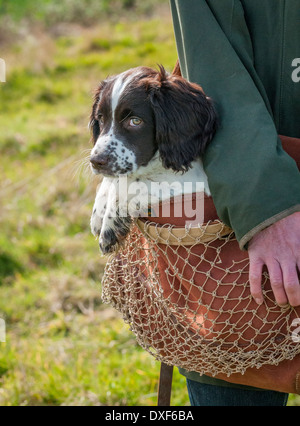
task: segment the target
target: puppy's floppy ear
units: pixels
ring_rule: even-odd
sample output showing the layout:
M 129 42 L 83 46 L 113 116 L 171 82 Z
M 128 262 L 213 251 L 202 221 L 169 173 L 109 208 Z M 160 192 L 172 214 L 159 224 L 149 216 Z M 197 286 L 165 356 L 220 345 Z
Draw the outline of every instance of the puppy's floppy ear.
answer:
M 168 75 L 162 66 L 160 71 L 148 86 L 150 101 L 154 112 L 156 124 L 156 139 L 162 162 L 165 168 L 170 168 L 177 172 L 179 171 L 184 172 L 188 170 L 194 160 L 204 153 L 206 147 L 213 137 L 217 126 L 217 120 L 216 113 L 210 99 L 205 96 L 200 86 L 188 82 L 180 76 Z
M 91 132 L 92 141 L 95 146 L 95 144 L 100 134 L 100 127 L 99 122 L 97 118 L 97 109 L 99 104 L 100 98 L 101 93 L 106 84 L 106 81 L 102 81 L 96 90 L 94 94 L 94 100 L 92 110 L 90 117 L 89 128 Z

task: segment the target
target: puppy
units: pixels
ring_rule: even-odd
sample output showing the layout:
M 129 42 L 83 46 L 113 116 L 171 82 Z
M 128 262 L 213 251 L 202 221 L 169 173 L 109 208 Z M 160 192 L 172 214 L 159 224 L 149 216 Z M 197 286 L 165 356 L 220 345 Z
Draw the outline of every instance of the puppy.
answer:
M 186 189 L 185 182 L 203 182 L 205 194 L 210 194 L 206 176 L 201 161 L 201 156 L 212 139 L 217 127 L 217 118 L 212 102 L 203 92 L 200 86 L 187 82 L 184 78 L 167 73 L 161 65 L 158 71 L 144 66 L 128 70 L 119 75 L 111 77 L 101 83 L 96 91 L 91 115 L 90 126 L 94 146 L 91 152 L 90 163 L 93 173 L 102 175 L 103 179 L 96 196 L 91 222 L 92 233 L 99 238 L 101 251 L 105 254 L 112 252 L 124 239 L 129 232 L 133 217 L 141 216 L 147 210 L 150 198 L 158 203 L 167 199 L 181 195 L 187 192 L 195 192 L 195 184 Z M 126 177 L 126 187 L 120 190 L 121 179 Z M 133 195 L 132 186 L 137 190 Z

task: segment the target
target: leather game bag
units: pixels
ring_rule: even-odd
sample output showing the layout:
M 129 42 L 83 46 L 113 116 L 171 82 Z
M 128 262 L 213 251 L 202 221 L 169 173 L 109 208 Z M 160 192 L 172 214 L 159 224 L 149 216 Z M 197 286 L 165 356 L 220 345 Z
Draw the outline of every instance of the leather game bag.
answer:
M 234 383 L 289 393 L 300 393 L 300 307 L 279 307 L 274 298 L 267 271 L 263 272 L 263 282 L 264 304 L 258 306 L 251 296 L 249 282 L 249 259 L 247 251 L 241 251 L 233 231 L 219 220 L 212 198 L 200 194 L 204 199 L 204 224 L 190 229 L 185 226 L 187 217 L 172 215 L 172 209 L 169 217 L 156 216 L 137 220 L 124 245 L 108 259 L 102 283 L 102 297 L 104 302 L 112 304 L 122 315 L 136 336 L 138 343 L 160 362 L 222 379 Z M 300 170 L 300 139 L 282 137 L 282 144 L 287 153 L 295 159 Z

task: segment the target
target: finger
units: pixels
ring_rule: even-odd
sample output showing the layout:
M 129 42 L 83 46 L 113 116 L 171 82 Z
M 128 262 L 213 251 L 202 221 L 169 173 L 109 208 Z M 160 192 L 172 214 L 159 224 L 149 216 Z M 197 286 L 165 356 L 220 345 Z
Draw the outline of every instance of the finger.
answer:
M 252 259 L 250 255 L 249 277 L 250 285 L 250 290 L 251 294 L 256 302 L 256 303 L 261 304 L 263 303 L 263 296 L 261 283 L 262 281 L 262 273 L 264 262 L 258 259 Z
M 296 265 L 292 263 L 282 263 L 281 268 L 282 266 L 283 279 L 285 292 L 287 296 L 290 305 L 295 307 L 300 305 L 300 287 L 297 269 Z
M 273 261 L 266 262 L 266 265 L 268 269 L 270 280 L 271 285 L 274 295 L 275 299 L 279 306 L 280 305 L 285 305 L 288 303 L 288 299 L 285 290 L 284 285 L 283 274 L 280 265 L 277 261 L 271 260 Z

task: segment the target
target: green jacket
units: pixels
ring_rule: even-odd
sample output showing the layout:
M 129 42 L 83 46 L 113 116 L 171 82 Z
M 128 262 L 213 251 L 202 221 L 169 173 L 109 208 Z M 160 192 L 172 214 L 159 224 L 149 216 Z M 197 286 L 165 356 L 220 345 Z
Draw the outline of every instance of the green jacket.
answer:
M 213 98 L 220 117 L 220 128 L 204 157 L 204 164 L 213 198 L 220 218 L 235 231 L 238 240 L 242 249 L 256 233 L 280 219 L 300 209 L 300 175 L 295 163 L 283 150 L 276 134 L 300 138 L 300 0 L 170 0 L 180 64 L 184 77 L 201 85 L 208 96 Z
M 220 117 L 220 127 L 203 160 L 213 198 L 220 218 L 235 231 L 240 247 L 244 248 L 256 233 L 280 219 L 300 209 L 300 174 L 294 162 L 282 149 L 278 134 L 300 138 L 300 0 L 170 0 L 177 46 L 182 73 L 188 80 L 199 83 L 208 95 L 213 98 Z M 239 387 L 195 373 L 179 370 L 188 378 L 210 384 Z

